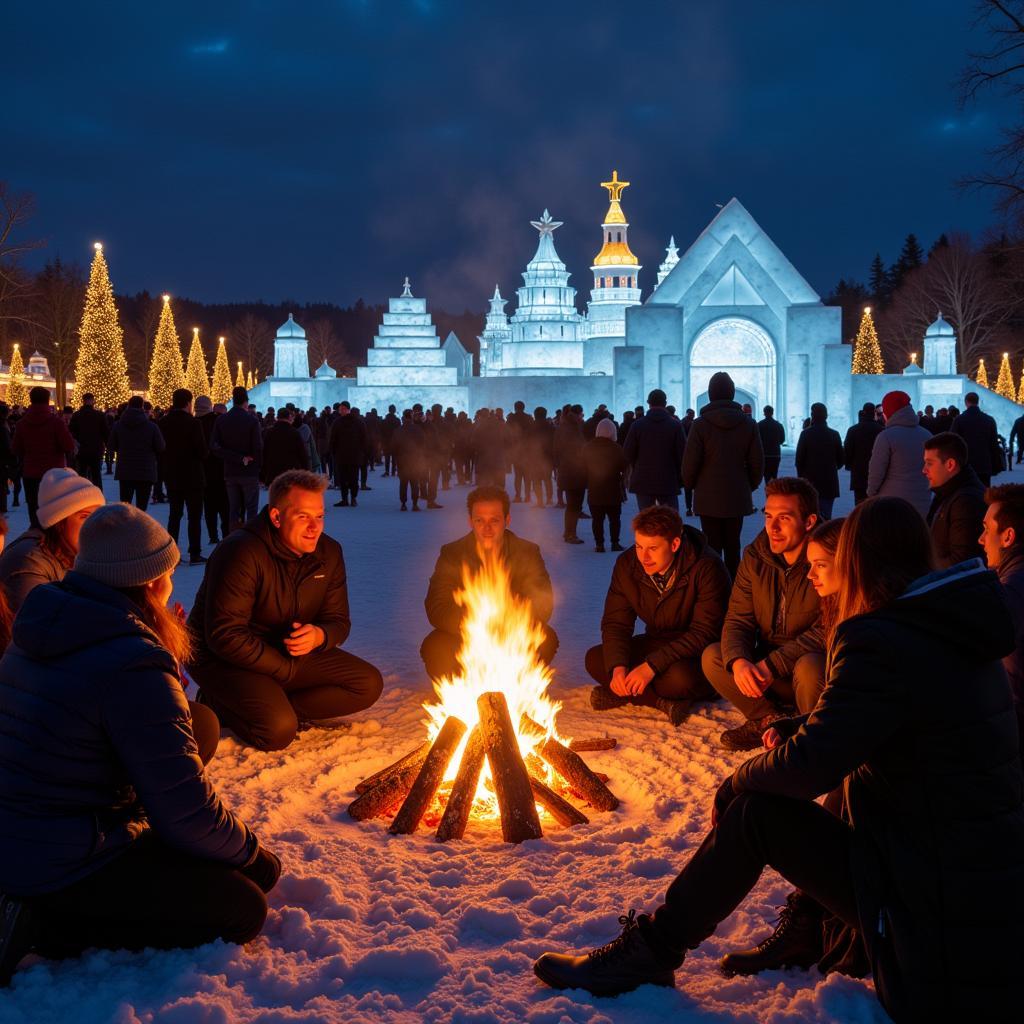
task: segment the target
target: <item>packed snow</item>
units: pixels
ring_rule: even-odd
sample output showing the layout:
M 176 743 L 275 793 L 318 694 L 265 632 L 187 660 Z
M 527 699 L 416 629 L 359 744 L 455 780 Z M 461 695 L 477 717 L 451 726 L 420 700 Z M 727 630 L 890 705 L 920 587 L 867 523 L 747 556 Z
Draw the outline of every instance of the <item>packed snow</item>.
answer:
M 653 709 L 593 713 L 582 657 L 599 638 L 600 613 L 615 554 L 595 554 L 588 521 L 579 523 L 585 546 L 562 543 L 562 511 L 513 505 L 512 530 L 541 544 L 557 592 L 553 625 L 560 637 L 553 693 L 563 703 L 559 731 L 570 736 L 615 736 L 618 748 L 584 755 L 591 767 L 608 774 L 622 805 L 612 813 L 589 812 L 590 824 L 569 829 L 547 824 L 545 837 L 516 846 L 502 844 L 498 823 L 470 823 L 465 840 L 440 845 L 425 826 L 413 836 L 391 836 L 385 820 L 357 824 L 344 813 L 358 781 L 395 760 L 425 739 L 423 703 L 432 693 L 417 652 L 428 627 L 421 603 L 439 546 L 466 531 L 465 487 L 442 493 L 443 511 L 399 512 L 396 481 L 376 472 L 357 509 L 328 507 L 327 530 L 344 545 L 354 626 L 347 648 L 378 665 L 386 678 L 383 699 L 344 730 L 309 729 L 285 752 L 263 753 L 243 747 L 227 733 L 209 770 L 220 793 L 285 864 L 264 932 L 246 948 L 217 943 L 189 951 L 131 953 L 94 951 L 68 962 L 26 961 L 0 999 L 3 1024 L 65 1024 L 68 1020 L 130 1024 L 449 1022 L 462 1024 L 639 1024 L 662 1018 L 679 1022 L 885 1022 L 870 982 L 794 970 L 728 980 L 717 971 L 721 955 L 765 936 L 789 886 L 767 871 L 750 897 L 677 972 L 677 990 L 647 987 L 611 1000 L 546 988 L 532 975 L 531 962 L 545 950 L 588 949 L 618 934 L 617 917 L 633 907 L 651 910 L 710 825 L 710 801 L 719 780 L 745 758 L 720 749 L 716 735 L 740 721 L 723 703 L 702 705 L 678 731 Z M 175 598 L 189 608 L 203 571 L 183 565 L 175 575 Z M 12 537 L 27 524 L 23 507 L 11 513 Z M 633 500 L 624 509 L 624 543 L 629 545 Z M 761 528 L 756 514 L 746 522 L 745 543 Z M 835 514 L 849 510 L 851 496 L 845 491 Z M 166 522 L 166 503 L 149 510 Z M 107 495 L 116 501 L 115 485 L 106 477 Z

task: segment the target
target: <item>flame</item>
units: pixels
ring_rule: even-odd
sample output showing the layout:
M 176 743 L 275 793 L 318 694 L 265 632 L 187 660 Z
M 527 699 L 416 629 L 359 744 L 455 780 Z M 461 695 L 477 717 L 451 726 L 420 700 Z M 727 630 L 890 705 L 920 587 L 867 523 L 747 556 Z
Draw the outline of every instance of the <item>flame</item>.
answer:
M 429 717 L 426 723 L 429 739 L 433 741 L 449 716 L 455 716 L 468 726 L 466 735 L 449 764 L 444 781 L 450 782 L 455 779 L 470 732 L 478 722 L 477 698 L 487 691 L 504 692 L 522 756 L 526 758 L 549 736 L 569 742 L 558 734 L 554 724 L 562 703 L 550 699 L 546 692 L 552 678 L 552 670 L 537 656 L 545 634 L 534 616 L 529 601 L 512 594 L 507 566 L 499 556 L 487 554 L 477 572 L 463 566 L 463 588 L 454 594 L 456 602 L 466 610 L 461 626 L 462 642 L 458 655 L 462 674 L 434 681 L 436 702 L 423 705 Z M 490 768 L 485 760 L 472 812 L 474 817 L 497 818 L 498 808 L 490 783 Z M 524 713 L 541 727 L 542 732 L 521 731 L 519 725 Z

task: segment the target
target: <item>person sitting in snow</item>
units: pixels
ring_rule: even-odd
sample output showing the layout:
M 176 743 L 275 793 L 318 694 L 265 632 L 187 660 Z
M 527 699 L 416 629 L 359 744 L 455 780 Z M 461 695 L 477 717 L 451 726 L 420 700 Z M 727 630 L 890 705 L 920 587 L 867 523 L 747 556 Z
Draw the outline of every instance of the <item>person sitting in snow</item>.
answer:
M 200 699 L 244 742 L 263 750 L 285 749 L 295 737 L 300 722 L 312 723 L 353 714 L 374 705 L 382 691 L 382 675 L 373 665 L 337 647 L 347 639 L 351 627 L 345 566 L 341 544 L 324 533 L 324 476 L 305 470 L 289 470 L 279 475 L 270 485 L 268 504 L 254 520 L 227 536 L 211 555 L 188 622 L 198 640 L 189 671 L 200 687 Z
M 664 712 L 676 727 L 686 719 L 693 701 L 710 698 L 714 693 L 701 667 L 702 651 L 720 636 L 729 596 L 730 578 L 719 555 L 710 548 L 699 530 L 684 524 L 677 511 L 666 505 L 653 505 L 633 517 L 634 549 L 617 556 L 601 622 L 602 643 L 588 650 L 585 660 L 586 669 L 598 685 L 591 692 L 591 705 L 598 711 L 630 704 L 650 705 Z M 638 617 L 646 626 L 645 633 L 635 636 L 634 630 Z
M 742 903 L 769 866 L 862 934 L 880 1002 L 894 1021 L 981 1021 L 998 1024 L 1020 1021 L 1024 993 L 1019 954 L 1024 945 L 1024 791 L 1013 697 L 1001 659 L 1012 651 L 1017 638 L 997 577 L 974 561 L 935 572 L 928 529 L 916 509 L 901 498 L 875 498 L 858 505 L 843 526 L 836 558 L 840 585 L 828 684 L 813 712 L 793 735 L 741 765 L 718 787 L 710 830 L 652 915 L 623 914 L 620 936 L 585 955 L 544 953 L 534 971 L 548 985 L 611 997 L 646 984 L 671 986 L 687 952 L 700 946 Z M 842 821 L 815 801 L 843 783 L 851 818 Z
M 545 637 L 537 656 L 549 664 L 558 649 L 558 636 L 548 624 L 554 605 L 552 585 L 539 546 L 516 536 L 510 529 L 510 500 L 505 490 L 494 485 L 475 488 L 467 497 L 469 532 L 465 537 L 443 546 L 429 582 L 425 603 L 427 617 L 433 628 L 421 645 L 420 653 L 431 680 L 458 673 L 457 653 L 462 643 L 461 626 L 465 609 L 455 602 L 455 593 L 463 588 L 463 566 L 478 571 L 486 554 L 497 554 L 503 559 L 510 575 L 510 586 L 513 594 L 528 601 Z

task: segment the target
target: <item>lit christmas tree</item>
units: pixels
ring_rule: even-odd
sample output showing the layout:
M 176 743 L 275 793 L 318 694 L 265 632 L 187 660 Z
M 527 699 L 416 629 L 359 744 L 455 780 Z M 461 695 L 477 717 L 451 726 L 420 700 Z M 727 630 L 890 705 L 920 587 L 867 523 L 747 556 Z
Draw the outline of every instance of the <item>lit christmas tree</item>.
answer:
M 254 383 L 252 371 L 249 371 L 246 376 L 246 385 L 247 390 L 251 390 L 254 386 Z
M 242 361 L 238 361 L 237 368 L 238 366 L 235 386 L 240 387 L 245 387 L 245 381 L 243 373 L 243 365 Z
M 1022 368 L 1021 382 L 1018 391 L 1016 401 L 1020 404 L 1024 404 L 1024 368 Z
M 979 366 L 975 380 L 978 385 L 987 388 L 989 388 L 987 373 L 985 366 L 984 360 L 983 358 L 979 360 Z
M 7 387 L 6 402 L 10 407 L 19 406 L 23 407 L 27 404 L 28 393 L 24 383 L 24 366 L 18 343 L 14 343 L 9 370 L 9 382 Z
M 995 390 L 997 394 L 1012 401 L 1016 402 L 1016 390 L 1014 386 L 1008 353 L 1004 352 L 1001 363 L 999 373 Z
M 185 386 L 184 371 L 179 341 L 170 304 L 170 295 L 163 295 L 164 303 L 154 343 L 149 373 L 149 399 L 155 407 L 166 409 L 170 408 L 173 391 Z
M 222 335 L 219 339 L 218 349 L 213 374 L 213 378 L 210 391 L 210 397 L 214 403 L 229 404 L 231 400 L 232 386 L 229 365 L 225 345 L 225 339 Z
M 193 336 L 185 373 L 185 385 L 192 393 L 194 397 L 210 396 L 210 382 L 206 367 L 205 358 L 199 339 L 199 328 L 195 327 L 193 331 Z
M 881 374 L 885 372 L 884 363 L 876 330 L 871 315 L 871 307 L 865 307 L 857 337 L 855 341 L 851 372 L 855 374 Z
M 100 243 L 95 243 L 95 250 L 79 333 L 79 346 L 75 366 L 75 395 L 80 399 L 82 394 L 93 393 L 98 409 L 113 408 L 128 401 L 132 394 L 128 373 L 127 362 L 123 346 L 123 332 L 120 326 L 107 266 Z

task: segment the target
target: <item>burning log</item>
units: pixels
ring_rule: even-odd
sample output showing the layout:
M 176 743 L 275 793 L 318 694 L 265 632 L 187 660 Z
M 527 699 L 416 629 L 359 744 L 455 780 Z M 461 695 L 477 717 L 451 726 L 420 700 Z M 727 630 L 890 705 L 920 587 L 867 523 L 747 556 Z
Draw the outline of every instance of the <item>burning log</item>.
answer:
M 481 694 L 477 702 L 482 742 L 490 765 L 493 783 L 500 811 L 503 837 L 506 842 L 517 843 L 542 836 L 542 831 L 537 813 L 530 779 L 522 758 L 504 694 L 497 692 Z
M 417 748 L 385 768 L 358 783 L 355 788 L 357 795 L 367 793 L 392 776 L 410 767 L 420 768 L 425 760 L 431 746 L 428 740 Z
M 536 799 L 562 826 L 569 826 L 588 823 L 589 819 L 571 804 L 560 796 L 534 775 L 530 774 L 530 784 Z
M 615 810 L 619 805 L 619 800 L 585 763 L 580 756 L 550 736 L 538 749 L 539 756 L 556 770 L 565 780 L 571 789 L 580 794 L 589 804 L 600 810 Z
M 459 745 L 466 731 L 465 724 L 452 715 L 446 721 L 437 736 L 405 800 L 388 830 L 393 834 L 412 834 L 434 797 L 443 779 L 447 766 Z
M 354 820 L 361 821 L 393 813 L 406 797 L 413 785 L 420 771 L 421 765 L 412 764 L 386 777 L 373 788 L 359 796 L 348 806 L 348 813 Z
M 574 739 L 569 743 L 569 750 L 579 753 L 614 749 L 617 745 L 617 739 L 609 737 L 604 738 Z
M 436 832 L 436 839 L 441 842 L 462 838 L 465 832 L 474 801 L 477 788 L 484 761 L 485 753 L 479 725 L 472 730 L 459 767 L 458 773 L 448 799 L 444 813 Z

